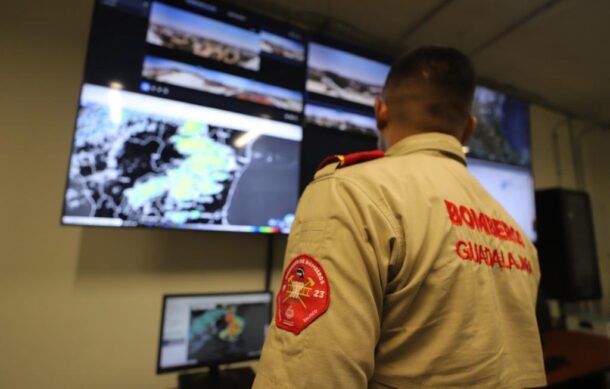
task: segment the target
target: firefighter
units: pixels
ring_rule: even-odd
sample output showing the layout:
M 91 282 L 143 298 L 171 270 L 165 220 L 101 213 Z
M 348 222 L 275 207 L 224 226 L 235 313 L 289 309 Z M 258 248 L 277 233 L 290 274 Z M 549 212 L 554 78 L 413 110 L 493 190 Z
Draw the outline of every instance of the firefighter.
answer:
M 501 388 L 545 386 L 546 381 L 535 309 L 540 272 L 536 250 L 516 223 L 468 171 L 463 147 L 476 129 L 476 118 L 470 115 L 476 80 L 472 63 L 463 53 L 451 48 L 426 46 L 405 54 L 393 64 L 381 95 L 375 103 L 377 125 L 382 139 L 389 147 L 385 155 L 380 151 L 328 158 L 301 198 L 287 246 L 283 279 L 277 296 L 275 318 L 265 342 L 254 388 L 419 388 L 426 387 Z

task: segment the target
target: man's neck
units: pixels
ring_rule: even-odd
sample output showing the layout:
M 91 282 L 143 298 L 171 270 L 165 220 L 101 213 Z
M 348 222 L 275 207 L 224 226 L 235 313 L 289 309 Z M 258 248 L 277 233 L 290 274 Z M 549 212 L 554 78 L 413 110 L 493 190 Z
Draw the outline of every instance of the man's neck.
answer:
M 454 136 L 456 139 L 461 140 L 454 134 L 443 131 L 423 130 L 411 127 L 401 127 L 399 128 L 393 128 L 388 134 L 388 143 L 390 147 L 395 144 L 404 139 L 411 136 L 423 134 L 434 133 L 441 133 Z

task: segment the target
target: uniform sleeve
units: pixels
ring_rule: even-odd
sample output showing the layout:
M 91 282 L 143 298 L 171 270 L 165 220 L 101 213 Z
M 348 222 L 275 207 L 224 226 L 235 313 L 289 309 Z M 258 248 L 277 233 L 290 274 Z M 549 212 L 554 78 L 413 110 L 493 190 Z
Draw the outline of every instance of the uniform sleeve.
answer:
M 387 282 L 388 267 L 394 256 L 398 255 L 396 229 L 382 203 L 370 198 L 359 185 L 346 179 L 332 178 L 318 180 L 308 187 L 299 204 L 295 221 L 288 243 L 284 264 L 284 268 L 297 256 L 306 255 L 315 259 L 326 273 L 330 290 L 330 299 L 327 311 L 312 322 L 297 335 L 272 324 L 263 349 L 254 388 L 309 388 L 315 385 L 323 387 L 366 388 L 373 373 L 375 349 L 379 337 L 384 293 Z
M 530 261 L 532 265 L 533 275 L 532 280 L 533 286 L 532 284 L 533 296 L 533 303 L 535 308 L 537 303 L 537 299 L 539 291 L 541 275 L 541 271 L 538 254 L 536 247 L 530 242 L 528 242 L 529 246 L 529 255 Z

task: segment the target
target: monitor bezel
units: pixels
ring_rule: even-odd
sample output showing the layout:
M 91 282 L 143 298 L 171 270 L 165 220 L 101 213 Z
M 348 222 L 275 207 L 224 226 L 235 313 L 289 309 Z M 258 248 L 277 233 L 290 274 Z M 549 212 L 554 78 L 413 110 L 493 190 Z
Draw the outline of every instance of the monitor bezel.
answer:
M 167 300 L 171 298 L 206 297 L 237 296 L 249 296 L 256 295 L 267 296 L 269 300 L 269 315 L 268 320 L 270 326 L 273 315 L 273 294 L 269 291 L 252 291 L 248 292 L 229 292 L 207 293 L 195 293 L 173 294 L 164 294 L 162 298 L 162 306 L 158 341 L 156 365 L 156 375 L 162 374 L 195 369 L 206 367 L 217 366 L 223 364 L 248 361 L 254 360 L 259 358 L 258 356 L 254 357 L 233 358 L 219 359 L 217 363 L 201 363 L 190 365 L 183 365 L 166 368 L 161 367 L 161 357 L 165 312 Z

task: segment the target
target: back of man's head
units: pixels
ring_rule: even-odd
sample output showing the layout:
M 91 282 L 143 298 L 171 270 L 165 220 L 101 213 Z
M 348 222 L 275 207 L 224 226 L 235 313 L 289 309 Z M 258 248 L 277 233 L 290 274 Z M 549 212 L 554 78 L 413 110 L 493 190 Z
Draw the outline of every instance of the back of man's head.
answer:
M 389 120 L 406 126 L 417 127 L 422 131 L 437 131 L 454 134 L 462 128 L 468 122 L 476 81 L 476 77 L 473 65 L 466 55 L 454 48 L 433 46 L 425 46 L 411 51 L 398 58 L 392 66 L 386 81 L 383 92 L 383 100 L 390 108 L 390 116 Z

